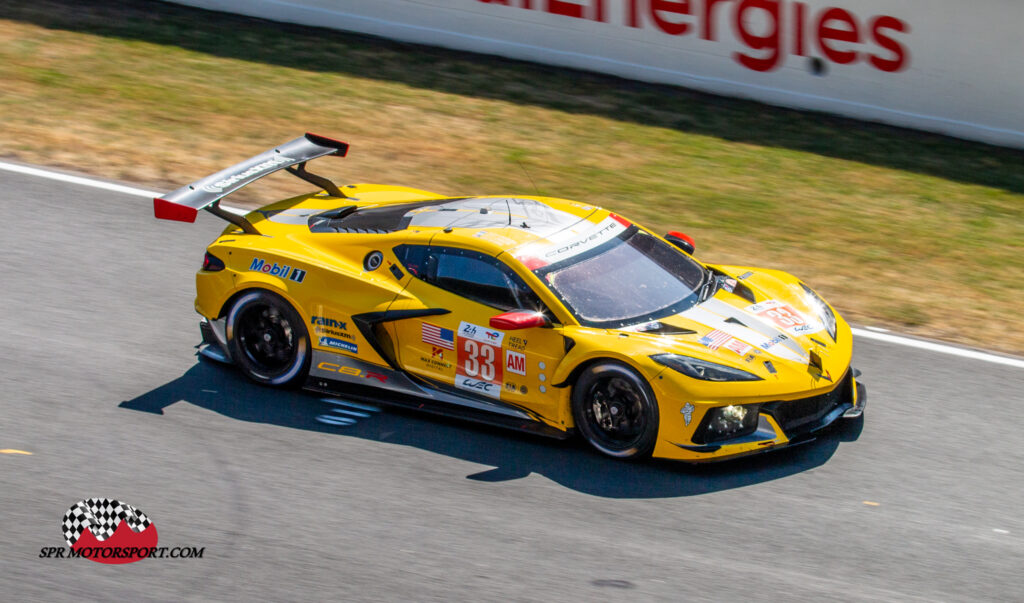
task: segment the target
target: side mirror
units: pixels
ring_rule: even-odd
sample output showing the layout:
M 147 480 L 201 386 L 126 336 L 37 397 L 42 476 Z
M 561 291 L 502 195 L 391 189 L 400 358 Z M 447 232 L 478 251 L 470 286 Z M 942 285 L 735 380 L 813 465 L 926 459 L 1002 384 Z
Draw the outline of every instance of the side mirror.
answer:
M 671 231 L 664 236 L 664 238 L 691 256 L 695 251 L 695 242 L 691 237 L 681 232 L 675 231 Z
M 543 327 L 551 325 L 549 319 L 543 314 L 538 312 L 524 311 L 521 310 L 508 312 L 491 317 L 489 321 L 489 327 L 502 330 L 516 330 L 537 327 Z

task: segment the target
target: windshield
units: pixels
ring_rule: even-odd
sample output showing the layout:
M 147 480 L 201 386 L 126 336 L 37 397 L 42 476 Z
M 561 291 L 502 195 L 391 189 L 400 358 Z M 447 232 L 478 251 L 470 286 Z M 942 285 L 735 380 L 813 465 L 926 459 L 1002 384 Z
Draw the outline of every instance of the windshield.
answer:
M 652 320 L 683 311 L 697 302 L 697 294 L 707 271 L 698 263 L 680 251 L 633 226 L 617 238 L 591 251 L 556 264 L 540 268 L 534 271 L 566 305 L 581 323 L 587 326 L 614 328 L 642 321 Z

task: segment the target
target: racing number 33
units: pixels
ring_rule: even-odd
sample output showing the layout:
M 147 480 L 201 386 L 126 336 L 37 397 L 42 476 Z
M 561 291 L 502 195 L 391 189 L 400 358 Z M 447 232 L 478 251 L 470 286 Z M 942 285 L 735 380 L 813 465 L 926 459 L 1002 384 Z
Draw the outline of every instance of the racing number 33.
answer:
M 768 318 L 781 328 L 786 329 L 806 324 L 804 320 L 793 308 L 784 305 L 762 311 L 759 314 Z
M 495 380 L 495 367 L 496 351 L 495 347 L 487 344 L 481 344 L 472 340 L 465 340 L 463 345 L 464 357 L 463 355 L 464 362 L 463 371 L 467 376 L 476 378 L 478 377 L 482 380 L 490 382 Z
M 501 344 L 504 334 L 464 322 L 460 327 L 459 334 L 456 380 L 455 386 L 496 398 L 500 397 L 503 374 L 503 368 L 501 364 Z

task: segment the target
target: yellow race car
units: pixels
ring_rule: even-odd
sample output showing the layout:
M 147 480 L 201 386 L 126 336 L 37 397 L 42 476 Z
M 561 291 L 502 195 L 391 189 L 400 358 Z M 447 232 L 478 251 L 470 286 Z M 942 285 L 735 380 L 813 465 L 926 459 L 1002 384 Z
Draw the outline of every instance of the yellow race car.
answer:
M 400 405 L 563 438 L 578 432 L 598 451 L 616 458 L 658 457 L 700 462 L 766 451 L 809 438 L 841 417 L 859 417 L 866 399 L 851 367 L 852 339 L 849 325 L 811 288 L 786 272 L 739 266 L 706 265 L 693 258 L 693 240 L 674 232 L 662 237 L 614 213 L 585 203 L 535 196 L 451 197 L 405 187 L 368 184 L 339 185 L 306 170 L 306 161 L 326 155 L 345 156 L 348 144 L 308 134 L 154 200 L 155 217 L 192 222 L 201 208 L 232 222 L 208 248 L 196 281 L 205 356 L 234 364 L 253 381 L 272 386 L 298 386 L 350 399 Z M 319 190 L 248 212 L 221 207 L 221 198 L 281 168 L 310 182 Z

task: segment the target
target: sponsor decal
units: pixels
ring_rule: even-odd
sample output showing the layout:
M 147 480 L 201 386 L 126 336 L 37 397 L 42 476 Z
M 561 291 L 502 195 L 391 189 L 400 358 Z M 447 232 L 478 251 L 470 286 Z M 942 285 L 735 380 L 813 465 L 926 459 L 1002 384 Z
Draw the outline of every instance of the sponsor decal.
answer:
M 295 159 L 280 154 L 249 168 L 244 171 L 206 185 L 202 187 L 202 190 L 212 193 L 220 193 L 225 189 L 241 181 L 266 171 L 278 169 L 279 166 L 286 164 L 293 163 Z
M 503 333 L 462 321 L 459 330 L 459 344 L 457 350 L 457 357 L 455 387 L 477 392 L 495 398 L 500 398 L 503 379 L 502 347 Z
M 319 343 L 321 346 L 339 349 L 352 353 L 358 353 L 358 346 L 354 343 L 331 337 L 322 337 L 319 338 Z
M 203 557 L 206 548 L 157 546 L 158 538 L 156 526 L 149 517 L 136 507 L 114 499 L 102 498 L 89 498 L 74 504 L 64 515 L 61 526 L 67 547 L 42 547 L 38 557 L 46 559 L 83 558 L 106 564 L 123 564 L 132 563 L 145 559 L 198 559 Z
M 732 278 L 725 278 L 721 284 L 721 288 L 730 293 L 733 292 L 737 284 L 737 280 Z
M 460 339 L 465 338 L 492 345 L 501 346 L 504 339 L 505 333 L 463 321 L 462 321 L 459 328 L 458 335 Z
M 432 346 L 431 357 L 440 360 L 444 360 L 444 355 L 445 349 L 440 347 Z
M 760 344 L 760 348 L 767 350 L 781 342 L 787 340 L 788 336 L 783 333 Z
M 516 394 L 516 393 L 524 395 L 528 393 L 528 389 L 526 385 L 518 385 L 507 381 L 504 385 L 506 391 L 512 394 Z
M 507 347 L 521 352 L 526 350 L 527 345 L 527 339 L 521 337 L 515 336 L 509 336 L 506 342 Z
M 448 371 L 453 367 L 452 363 L 444 360 L 442 358 L 421 356 L 420 361 L 428 367 L 440 371 Z
M 302 283 L 306 275 L 306 271 L 292 267 L 288 265 L 278 265 L 276 262 L 272 264 L 267 263 L 262 259 L 257 257 L 252 260 L 249 271 L 252 271 L 288 279 L 298 283 Z
M 386 383 L 388 380 L 388 376 L 374 371 L 365 371 L 361 369 L 330 362 L 325 361 L 318 363 L 317 368 L 324 371 L 332 372 L 355 377 L 361 377 L 369 379 L 375 379 L 381 383 Z
M 425 322 L 421 324 L 421 341 L 436 347 L 449 350 L 454 350 L 454 332 L 450 329 L 443 328 L 433 324 Z
M 347 330 L 347 322 L 325 317 L 315 316 L 311 316 L 311 325 L 326 327 L 344 331 Z
M 683 414 L 684 418 L 685 425 L 688 426 L 691 422 L 692 418 L 692 414 L 695 409 L 694 405 L 688 401 L 681 409 L 681 414 Z
M 505 350 L 505 370 L 511 373 L 526 376 L 526 359 L 525 354 L 511 350 Z

